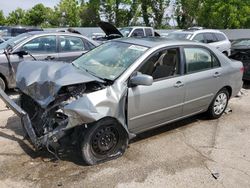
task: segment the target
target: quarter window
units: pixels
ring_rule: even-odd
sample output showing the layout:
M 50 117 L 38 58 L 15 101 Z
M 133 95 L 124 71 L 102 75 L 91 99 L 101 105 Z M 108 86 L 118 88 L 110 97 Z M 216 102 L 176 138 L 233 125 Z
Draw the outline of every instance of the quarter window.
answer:
M 139 72 L 152 76 L 154 79 L 154 80 L 172 76 L 179 74 L 179 60 L 180 55 L 178 47 L 173 49 L 168 49 L 160 51 L 152 55 L 143 65 L 139 70 Z
M 43 37 L 39 37 L 32 40 L 23 45 L 23 50 L 33 53 L 55 53 L 56 51 L 56 36 L 41 36 Z
M 223 34 L 217 33 L 215 33 L 216 37 L 219 41 L 223 41 L 227 39 L 226 38 Z
M 216 57 L 207 50 L 203 48 L 184 48 L 184 52 L 186 61 L 186 72 L 189 73 L 197 72 L 213 68 L 214 67 L 219 67 L 220 65 L 220 64 Z

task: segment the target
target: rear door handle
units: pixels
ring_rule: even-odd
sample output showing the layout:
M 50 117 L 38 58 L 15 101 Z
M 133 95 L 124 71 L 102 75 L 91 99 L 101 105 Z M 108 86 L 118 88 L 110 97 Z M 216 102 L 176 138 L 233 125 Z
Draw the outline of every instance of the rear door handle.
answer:
M 47 60 L 54 60 L 56 58 L 52 56 L 48 56 L 44 59 Z
M 217 78 L 221 76 L 221 73 L 217 72 L 215 72 L 214 75 L 215 78 Z
M 184 83 L 180 81 L 177 81 L 174 85 L 174 87 L 179 88 L 184 86 Z

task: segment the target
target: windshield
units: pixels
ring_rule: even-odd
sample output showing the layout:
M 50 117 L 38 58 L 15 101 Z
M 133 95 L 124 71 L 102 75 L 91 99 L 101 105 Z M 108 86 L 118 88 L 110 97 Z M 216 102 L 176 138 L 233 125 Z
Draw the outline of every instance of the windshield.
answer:
M 167 36 L 167 38 L 176 39 L 190 39 L 192 35 L 191 33 L 187 33 L 175 32 L 171 32 L 173 33 L 169 33 Z
M 26 33 L 19 35 L 8 40 L 0 44 L 0 49 L 4 49 L 9 46 L 13 47 L 26 39 L 30 36 L 31 36 L 30 34 Z
M 88 72 L 93 75 L 102 79 L 112 80 L 113 82 L 117 78 L 132 64 L 148 49 L 147 47 L 135 45 L 127 43 L 120 42 L 116 42 L 108 42 L 92 50 L 86 54 L 80 57 L 73 62 L 75 66 Z
M 242 40 L 237 40 L 232 43 L 232 46 L 250 46 L 250 39 L 246 39 Z
M 122 34 L 124 37 L 128 37 L 129 33 L 131 32 L 132 28 L 120 28 L 119 30 Z

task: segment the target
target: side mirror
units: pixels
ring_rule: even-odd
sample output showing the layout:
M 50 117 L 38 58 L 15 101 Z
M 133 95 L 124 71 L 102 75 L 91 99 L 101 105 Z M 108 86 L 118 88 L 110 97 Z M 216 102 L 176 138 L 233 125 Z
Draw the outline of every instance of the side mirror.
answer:
M 139 74 L 135 76 L 130 79 L 130 86 L 139 86 L 137 85 L 149 86 L 153 84 L 153 77 L 145 74 Z
M 11 54 L 15 54 L 21 57 L 25 56 L 23 55 L 28 55 L 28 52 L 24 50 L 19 50 L 21 51 L 16 51 Z

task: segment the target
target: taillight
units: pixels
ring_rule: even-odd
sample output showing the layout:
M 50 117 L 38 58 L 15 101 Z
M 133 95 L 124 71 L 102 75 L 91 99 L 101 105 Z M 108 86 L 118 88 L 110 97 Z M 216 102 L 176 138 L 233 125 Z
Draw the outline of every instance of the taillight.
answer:
M 242 67 L 240 68 L 240 72 L 244 73 L 245 69 L 246 68 Z

